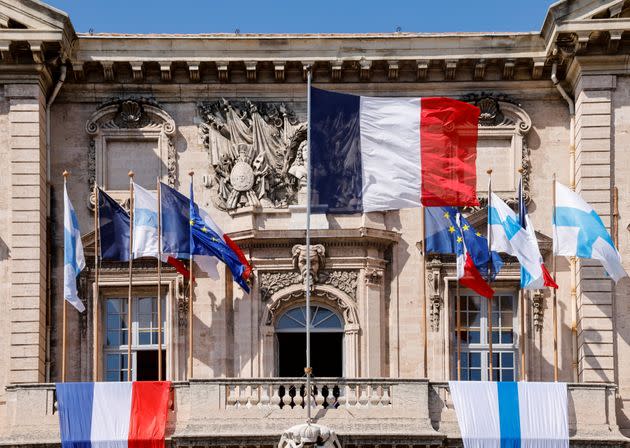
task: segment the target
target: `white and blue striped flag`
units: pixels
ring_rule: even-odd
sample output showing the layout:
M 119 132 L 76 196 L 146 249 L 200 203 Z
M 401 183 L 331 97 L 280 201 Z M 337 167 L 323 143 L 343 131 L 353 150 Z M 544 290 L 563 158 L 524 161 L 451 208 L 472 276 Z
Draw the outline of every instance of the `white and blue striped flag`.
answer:
M 82 302 L 78 297 L 76 282 L 76 278 L 85 266 L 85 260 L 78 221 L 73 207 L 69 198 L 66 185 L 64 183 L 64 298 L 80 312 L 86 311 Z
M 515 256 L 521 265 L 521 289 L 542 289 L 546 284 L 542 263 L 542 259 L 534 233 L 529 232 L 520 225 L 518 216 L 500 197 L 492 192 L 489 213 L 489 220 L 488 231 L 491 236 L 492 251 L 503 252 Z
M 575 256 L 579 258 L 599 260 L 610 277 L 616 282 L 628 275 L 622 265 L 621 257 L 614 245 L 612 239 L 600 217 L 587 202 L 582 199 L 579 195 L 560 183 L 556 181 L 556 205 L 553 218 L 553 232 L 554 254 L 564 256 Z
M 510 382 L 496 382 L 450 381 L 449 387 L 457 417 L 464 448 L 569 448 L 568 405 L 567 388 L 566 383 Z

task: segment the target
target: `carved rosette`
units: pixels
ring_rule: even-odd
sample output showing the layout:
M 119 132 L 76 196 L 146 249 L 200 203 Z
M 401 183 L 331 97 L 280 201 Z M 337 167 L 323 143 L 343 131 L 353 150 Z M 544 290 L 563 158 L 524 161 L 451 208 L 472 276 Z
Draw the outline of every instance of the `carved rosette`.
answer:
M 213 203 L 219 209 L 229 211 L 244 207 L 270 207 L 283 208 L 297 203 L 298 193 L 305 186 L 306 172 L 306 124 L 298 122 L 294 113 L 286 105 L 277 103 L 223 100 L 199 105 L 199 130 L 200 138 L 209 156 L 210 178 L 206 185 L 211 191 Z

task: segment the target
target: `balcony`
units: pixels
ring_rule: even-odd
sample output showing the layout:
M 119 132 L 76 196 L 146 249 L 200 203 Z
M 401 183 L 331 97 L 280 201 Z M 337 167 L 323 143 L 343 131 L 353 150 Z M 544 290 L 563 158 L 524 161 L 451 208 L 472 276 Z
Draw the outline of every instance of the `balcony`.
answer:
M 408 447 L 421 445 L 425 447 L 460 443 L 458 427 L 447 384 L 414 379 L 315 379 L 313 385 L 312 414 L 316 422 L 335 430 L 344 446 L 401 445 Z M 173 383 L 173 397 L 166 437 L 172 446 L 198 446 L 221 445 L 268 447 L 277 444 L 284 429 L 306 421 L 304 378 L 228 379 L 196 380 Z M 56 413 L 54 384 L 28 384 L 7 387 L 7 403 L 4 410 L 0 407 L 0 446 L 55 445 L 59 443 L 58 417 Z M 627 441 L 617 429 L 614 405 L 616 386 L 609 384 L 569 384 L 569 413 L 572 445 L 594 445 L 623 446 Z

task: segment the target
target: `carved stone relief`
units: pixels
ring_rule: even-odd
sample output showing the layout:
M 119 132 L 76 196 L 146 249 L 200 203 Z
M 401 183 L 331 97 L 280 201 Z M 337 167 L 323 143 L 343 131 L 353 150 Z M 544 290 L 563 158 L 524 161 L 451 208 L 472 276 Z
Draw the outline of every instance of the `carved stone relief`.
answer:
M 544 306 L 544 298 L 543 294 L 540 290 L 536 290 L 531 296 L 533 321 L 534 330 L 540 332 L 541 332 L 543 328 Z
M 371 285 L 381 285 L 383 282 L 384 272 L 382 269 L 374 268 L 367 268 L 365 274 L 365 280 L 366 284 Z
M 263 272 L 259 274 L 261 295 L 261 300 L 266 301 L 274 294 L 292 285 L 303 285 L 302 276 L 298 272 L 288 271 L 281 271 L 279 272 Z M 335 270 L 333 271 L 325 271 L 321 272 L 313 286 L 315 288 L 317 284 L 332 286 L 342 291 L 352 299 L 356 301 L 358 280 L 358 271 L 354 270 Z
M 230 101 L 223 99 L 212 103 L 206 103 L 199 106 L 200 121 L 199 125 L 200 137 L 208 154 L 211 175 L 205 185 L 211 189 L 213 205 L 222 210 L 234 210 L 246 206 L 283 208 L 297 203 L 298 192 L 304 188 L 306 176 L 306 124 L 298 121 L 293 111 L 283 104 L 243 101 Z
M 427 263 L 427 279 L 429 298 L 430 309 L 429 312 L 431 329 L 435 332 L 439 331 L 440 318 L 440 314 L 443 301 L 440 287 L 441 281 L 441 274 L 442 262 L 438 259 L 434 258 Z
M 293 266 L 300 274 L 302 281 L 306 281 L 307 257 L 310 258 L 310 274 L 312 283 L 316 283 L 319 279 L 319 270 L 325 266 L 325 250 L 324 246 L 320 244 L 310 246 L 308 255 L 306 245 L 293 245 L 292 252 Z
M 88 149 L 88 182 L 91 190 L 95 182 L 107 190 L 118 190 L 117 186 L 108 185 L 111 175 L 108 164 L 108 150 L 116 145 L 121 146 L 125 150 L 132 149 L 140 151 L 148 150 L 157 152 L 150 157 L 156 158 L 155 174 L 161 177 L 171 186 L 175 186 L 177 178 L 177 154 L 172 139 L 175 133 L 176 128 L 174 120 L 154 101 L 144 98 L 131 98 L 123 99 L 119 98 L 107 102 L 98 107 L 86 123 L 86 132 L 91 137 Z M 89 204 L 92 208 L 94 199 L 91 196 Z M 114 194 L 115 200 L 119 198 Z M 120 175 L 125 176 L 126 172 Z

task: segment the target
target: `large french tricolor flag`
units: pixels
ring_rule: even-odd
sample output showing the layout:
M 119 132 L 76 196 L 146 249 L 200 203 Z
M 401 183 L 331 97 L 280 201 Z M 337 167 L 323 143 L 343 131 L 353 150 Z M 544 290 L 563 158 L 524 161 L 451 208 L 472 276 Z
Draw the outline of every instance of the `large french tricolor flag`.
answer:
M 464 448 L 569 448 L 568 403 L 566 383 L 508 382 L 464 382 L 450 381 L 449 387 L 457 417 Z
M 56 391 L 59 414 L 62 448 L 88 448 L 93 447 L 112 448 L 163 448 L 164 444 L 170 382 L 106 382 L 102 383 L 56 383 Z
M 479 109 L 471 104 L 447 98 L 372 97 L 344 94 L 311 88 L 311 136 L 312 204 L 326 206 L 329 213 L 346 213 L 388 210 L 420 206 L 467 206 L 478 205 L 476 190 L 476 163 Z

